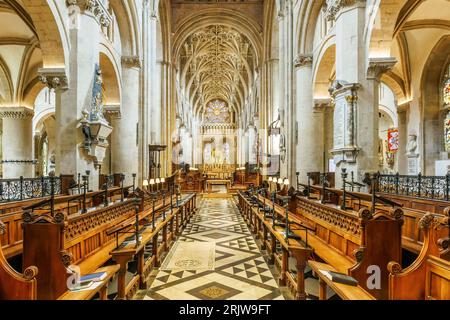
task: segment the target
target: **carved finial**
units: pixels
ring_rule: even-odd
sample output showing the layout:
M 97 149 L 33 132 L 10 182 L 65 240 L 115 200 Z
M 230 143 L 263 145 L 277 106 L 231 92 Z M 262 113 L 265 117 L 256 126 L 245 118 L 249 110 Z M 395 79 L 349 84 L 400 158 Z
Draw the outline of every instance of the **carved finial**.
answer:
M 431 213 L 427 213 L 420 219 L 419 224 L 419 228 L 422 229 L 426 229 L 430 228 L 434 220 L 434 215 Z
M 60 224 L 64 222 L 65 220 L 65 214 L 61 212 L 59 212 L 55 214 L 54 219 L 55 223 Z
M 70 253 L 66 251 L 61 251 L 60 256 L 61 254 L 61 260 L 64 266 L 67 268 L 72 264 L 73 259 L 73 255 Z
M 357 262 L 361 262 L 363 260 L 364 256 L 364 252 L 362 248 L 358 248 L 353 251 L 353 255 L 355 258 Z
M 32 266 L 27 268 L 26 268 L 23 273 L 24 278 L 28 281 L 32 281 L 33 280 L 37 277 L 38 273 L 38 268 L 34 266 Z
M 402 209 L 398 208 L 397 208 L 392 212 L 392 216 L 395 220 L 399 220 L 402 219 L 402 218 L 404 214 Z
M 402 269 L 399 263 L 392 261 L 388 263 L 388 271 L 392 274 L 397 274 L 401 273 Z
M 372 213 L 369 209 L 365 208 L 361 209 L 360 208 L 359 215 L 359 216 L 361 219 L 366 221 L 372 219 L 373 217 Z
M 446 237 L 448 238 L 443 238 L 439 239 L 437 243 L 438 243 L 438 245 L 442 250 L 446 250 L 450 248 L 450 238 Z

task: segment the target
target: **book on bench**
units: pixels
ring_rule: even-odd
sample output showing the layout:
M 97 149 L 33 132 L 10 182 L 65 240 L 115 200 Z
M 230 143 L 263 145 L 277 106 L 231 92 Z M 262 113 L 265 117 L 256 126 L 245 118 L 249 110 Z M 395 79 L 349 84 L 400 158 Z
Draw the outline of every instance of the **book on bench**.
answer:
M 318 270 L 323 274 L 329 279 L 334 282 L 353 286 L 357 286 L 358 285 L 358 281 L 354 278 L 345 274 L 332 271 L 324 270 Z
M 96 282 L 101 281 L 105 279 L 107 275 L 107 273 L 105 272 L 98 272 L 100 273 L 95 273 L 86 275 L 81 277 L 80 279 L 80 283 L 89 282 L 87 281 Z

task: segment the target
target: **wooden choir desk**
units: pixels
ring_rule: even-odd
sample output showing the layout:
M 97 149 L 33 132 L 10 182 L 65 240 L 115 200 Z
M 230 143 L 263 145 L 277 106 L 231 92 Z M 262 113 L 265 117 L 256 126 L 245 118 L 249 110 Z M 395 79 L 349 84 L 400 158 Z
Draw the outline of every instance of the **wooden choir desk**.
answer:
M 265 218 L 264 213 L 260 212 L 258 206 L 254 206 L 246 195 L 242 192 L 238 192 L 239 207 L 244 219 L 255 234 L 261 239 L 263 248 L 268 250 L 270 257 L 270 263 L 276 263 L 280 271 L 279 285 L 284 286 L 288 285 L 293 291 L 297 300 L 305 300 L 306 296 L 304 284 L 304 271 L 306 266 L 306 262 L 313 250 L 304 243 L 293 239 L 287 240 L 283 233 L 285 229 L 278 226 L 273 226 L 271 220 Z M 297 273 L 295 277 L 290 273 L 288 260 L 290 256 L 294 257 L 296 261 Z M 281 247 L 281 253 L 277 254 L 277 242 Z
M 117 299 L 131 299 L 138 289 L 146 289 L 148 286 L 148 280 L 153 267 L 160 267 L 160 258 L 162 254 L 168 251 L 182 227 L 186 225 L 190 220 L 195 212 L 196 194 L 186 195 L 171 211 L 170 206 L 159 208 L 157 216 L 158 220 L 154 228 L 151 224 L 145 223 L 145 219 L 152 213 L 152 209 L 141 212 L 138 220 L 144 222 L 138 233 L 140 238 L 138 242 L 129 243 L 119 246 L 111 252 L 112 259 L 120 265 L 118 284 L 118 295 Z M 137 274 L 127 286 L 125 278 L 127 270 L 127 266 L 135 257 L 137 261 Z M 114 229 L 110 233 L 119 232 L 127 228 L 133 227 L 134 222 L 132 218 L 125 224 Z M 149 244 L 152 248 L 152 255 L 146 259 L 145 250 Z
M 212 186 L 216 185 L 219 185 L 226 186 L 227 191 L 230 189 L 231 185 L 231 180 L 212 179 L 211 179 L 206 181 L 207 190 L 209 193 L 213 193 Z
M 50 200 L 50 197 L 45 197 L 4 204 L 0 205 L 0 220 L 5 224 L 6 228 L 3 244 L 3 251 L 6 258 L 10 258 L 15 256 L 21 254 L 22 250 L 23 237 L 22 236 L 22 215 L 24 212 L 24 208 L 30 207 Z M 62 212 L 67 215 L 79 213 L 83 207 L 83 195 L 60 195 L 55 197 L 55 212 Z M 105 190 L 86 193 L 86 207 L 90 208 L 103 202 Z M 121 198 L 122 188 L 115 187 L 108 190 L 108 198 L 112 201 L 116 201 Z M 128 189 L 132 187 L 127 187 L 123 189 L 128 193 Z
M 403 210 L 397 207 L 391 208 L 385 207 L 381 210 L 376 209 L 374 213 L 367 209 L 362 209 L 358 211 L 348 210 L 343 210 L 336 204 L 322 204 L 319 200 L 311 199 L 301 196 L 293 196 L 290 201 L 295 201 L 295 214 L 291 212 L 288 218 L 293 222 L 310 226 L 317 231 L 313 233 L 302 230 L 294 230 L 293 232 L 305 240 L 308 235 L 308 243 L 314 249 L 314 253 L 341 273 L 348 274 L 357 279 L 363 288 L 377 299 L 388 299 L 388 273 L 386 268 L 381 268 L 382 290 L 371 290 L 365 287 L 368 276 L 367 269 L 370 265 L 386 266 L 391 261 L 401 262 L 401 232 L 403 220 Z M 282 216 L 285 209 L 275 203 L 275 211 Z M 265 199 L 266 204 L 270 203 L 270 199 Z M 264 199 L 261 195 L 258 199 Z
M 84 214 L 75 214 L 68 216 L 61 212 L 54 212 L 53 215 L 49 214 L 36 215 L 29 211 L 25 212 L 23 216 L 24 240 L 23 258 L 24 266 L 36 265 L 41 272 L 37 275 L 38 287 L 37 298 L 52 300 L 60 298 L 67 290 L 66 282 L 68 277 L 67 268 L 73 265 L 78 266 L 82 275 L 94 272 L 103 266 L 111 257 L 110 253 L 116 246 L 117 242 L 122 243 L 126 238 L 127 234 L 121 234 L 116 238 L 114 234 L 108 234 L 107 231 L 113 227 L 119 225 L 136 216 L 142 206 L 142 200 L 128 199 L 122 202 L 118 202 L 105 207 L 101 207 Z M 166 204 L 171 202 L 166 196 L 165 200 L 159 199 L 156 205 L 156 209 L 161 209 L 164 200 Z M 113 272 L 114 268 L 108 270 Z

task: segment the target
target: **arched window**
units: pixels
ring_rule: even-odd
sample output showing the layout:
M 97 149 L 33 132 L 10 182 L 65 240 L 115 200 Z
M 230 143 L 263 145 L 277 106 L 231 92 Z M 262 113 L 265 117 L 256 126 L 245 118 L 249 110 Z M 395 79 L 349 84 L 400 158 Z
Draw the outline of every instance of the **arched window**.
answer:
M 447 69 L 447 72 L 443 86 L 442 99 L 443 97 L 443 107 L 446 113 L 446 116 L 444 122 L 444 137 L 445 151 L 450 152 L 450 98 L 450 65 Z

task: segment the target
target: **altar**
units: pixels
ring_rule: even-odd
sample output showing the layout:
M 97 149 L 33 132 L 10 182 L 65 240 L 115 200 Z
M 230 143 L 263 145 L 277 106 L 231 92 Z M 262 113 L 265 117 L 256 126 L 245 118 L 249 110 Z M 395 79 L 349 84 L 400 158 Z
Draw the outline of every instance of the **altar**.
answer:
M 212 193 L 214 190 L 213 191 L 213 186 L 225 186 L 226 188 L 226 192 L 220 192 L 223 193 L 228 193 L 228 191 L 231 187 L 231 181 L 229 180 L 222 180 L 216 179 L 218 180 L 207 180 L 206 183 L 206 188 L 208 193 Z

